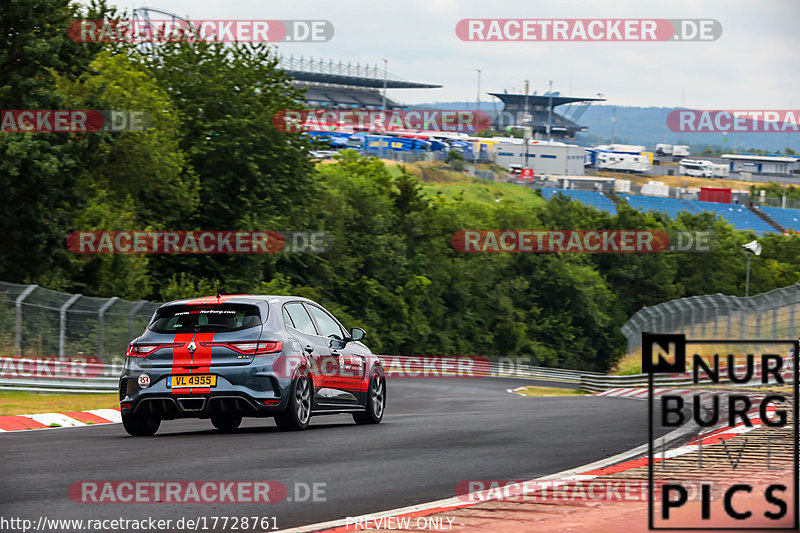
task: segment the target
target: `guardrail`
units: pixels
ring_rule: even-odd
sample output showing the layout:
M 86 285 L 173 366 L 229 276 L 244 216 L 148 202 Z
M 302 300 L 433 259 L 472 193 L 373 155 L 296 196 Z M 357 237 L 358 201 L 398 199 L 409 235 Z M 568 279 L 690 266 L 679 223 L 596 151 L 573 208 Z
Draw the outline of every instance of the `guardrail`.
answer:
M 507 362 L 492 362 L 478 357 L 483 360 L 471 367 L 471 376 L 511 377 L 579 384 L 580 389 L 590 392 L 600 392 L 615 388 L 636 388 L 648 386 L 648 374 L 620 376 L 591 372 L 533 366 Z M 65 393 L 103 393 L 116 392 L 121 369 L 118 365 L 93 368 L 100 365 L 85 365 L 85 369 L 98 375 L 89 377 L 38 376 L 3 377 L 0 371 L 0 390 L 12 390 L 36 392 Z M 654 385 L 666 387 L 678 387 L 696 385 L 689 374 L 681 375 L 658 375 L 654 377 Z M 447 358 L 396 356 L 380 356 L 390 361 L 413 364 L 417 361 L 443 359 Z M 457 372 L 439 369 L 437 376 L 458 376 Z M 427 377 L 424 373 L 416 375 L 410 371 L 405 377 Z M 426 368 L 421 362 L 415 369 L 420 370 Z M 732 383 L 727 379 L 720 379 L 720 383 Z M 789 372 L 784 375 L 790 380 L 793 375 Z M 708 379 L 699 383 L 712 383 Z M 452 361 L 458 358 L 450 357 Z
M 66 393 L 103 393 L 116 392 L 121 368 L 116 366 L 89 365 L 81 366 L 82 371 L 91 375 L 83 377 L 24 375 L 16 377 L 3 377 L 0 369 L 0 390 L 11 390 L 35 392 Z M 600 373 L 524 365 L 511 362 L 491 362 L 484 360 L 474 365 L 472 369 L 475 376 L 512 377 L 580 384 L 586 379 L 599 380 L 607 376 Z M 424 359 L 407 356 L 381 356 L 406 363 Z M 452 375 L 452 372 L 441 372 L 440 375 Z M 434 358 L 423 358 L 429 361 Z M 424 368 L 423 364 L 417 368 Z M 456 360 L 455 356 L 449 359 Z
M 609 375 L 593 376 L 584 374 L 580 380 L 580 389 L 590 392 L 601 392 L 605 390 L 616 388 L 637 388 L 649 386 L 649 374 L 639 374 L 623 376 Z M 723 384 L 735 386 L 750 386 L 763 384 L 759 378 L 755 384 L 751 381 L 744 383 L 735 383 L 726 377 L 727 367 L 719 368 L 719 379 L 715 381 L 708 379 L 700 379 L 696 383 L 690 373 L 675 375 L 654 375 L 654 386 L 669 387 L 695 386 L 699 384 Z M 791 383 L 793 378 L 793 372 L 790 365 L 781 373 L 785 383 Z M 737 376 L 742 374 L 742 365 L 737 365 Z M 768 384 L 774 384 L 775 380 L 769 375 Z
M 649 384 L 647 374 L 638 374 L 625 376 L 603 375 L 598 377 L 588 376 L 583 376 L 580 381 L 580 389 L 590 392 L 600 392 L 615 388 L 630 388 L 647 387 Z M 654 376 L 654 384 L 658 386 L 663 386 L 676 387 L 694 385 L 691 378 L 683 377 Z

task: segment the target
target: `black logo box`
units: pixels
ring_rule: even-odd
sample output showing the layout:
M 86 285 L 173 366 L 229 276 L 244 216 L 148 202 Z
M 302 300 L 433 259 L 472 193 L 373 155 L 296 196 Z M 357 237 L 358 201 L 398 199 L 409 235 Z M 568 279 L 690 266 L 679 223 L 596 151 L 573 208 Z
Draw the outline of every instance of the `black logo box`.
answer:
M 797 531 L 800 526 L 800 480 L 798 470 L 800 464 L 800 398 L 798 383 L 800 376 L 800 342 L 796 340 L 754 339 L 745 340 L 739 339 L 695 339 L 687 340 L 684 334 L 661 334 L 642 332 L 642 343 L 643 370 L 648 376 L 648 529 L 658 531 L 766 531 Z M 654 458 L 654 431 L 653 418 L 655 373 L 686 373 L 686 346 L 692 344 L 713 345 L 713 344 L 728 345 L 779 344 L 793 346 L 793 405 L 794 413 L 793 452 L 794 456 L 793 481 L 794 495 L 793 499 L 794 511 L 793 525 L 789 527 L 764 528 L 764 526 L 754 527 L 655 527 L 654 514 L 654 462 L 650 459 Z M 667 353 L 674 346 L 674 360 L 670 361 L 660 357 L 655 363 L 652 356 L 654 344 Z

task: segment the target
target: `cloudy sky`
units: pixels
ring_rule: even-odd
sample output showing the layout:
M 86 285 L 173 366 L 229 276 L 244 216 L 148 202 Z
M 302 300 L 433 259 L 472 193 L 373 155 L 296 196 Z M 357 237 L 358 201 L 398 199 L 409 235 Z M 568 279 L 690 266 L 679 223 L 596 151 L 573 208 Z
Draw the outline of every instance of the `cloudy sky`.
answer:
M 667 1 L 625 0 L 506 0 L 501 2 L 486 0 L 203 0 L 117 0 L 117 7 L 128 10 L 145 5 L 196 19 L 323 19 L 331 21 L 336 33 L 330 42 L 279 44 L 279 52 L 290 55 L 382 65 L 381 57 L 389 60 L 389 72 L 408 80 L 441 84 L 442 89 L 389 91 L 389 96 L 406 104 L 476 99 L 477 69 L 482 69 L 482 101 L 490 100 L 485 92 L 522 92 L 525 78 L 530 80 L 531 90 L 546 91 L 549 79 L 562 95 L 594 96 L 602 92 L 612 105 L 659 106 L 684 106 L 702 109 L 796 109 L 800 104 L 800 35 L 797 28 L 800 3 L 795 0 L 675 0 Z M 673 19 L 717 19 L 723 28 L 721 38 L 712 42 L 470 42 L 459 40 L 455 30 L 458 20 L 477 18 L 552 19 L 666 18 Z

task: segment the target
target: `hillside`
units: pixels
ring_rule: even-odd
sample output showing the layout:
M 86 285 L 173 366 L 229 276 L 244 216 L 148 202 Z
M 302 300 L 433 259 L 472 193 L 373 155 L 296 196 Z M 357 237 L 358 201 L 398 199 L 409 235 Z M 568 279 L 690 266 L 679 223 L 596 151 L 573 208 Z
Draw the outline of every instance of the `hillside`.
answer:
M 699 153 L 709 147 L 713 150 L 725 152 L 748 152 L 752 149 L 759 149 L 774 153 L 783 152 L 786 146 L 800 152 L 800 136 L 793 134 L 770 132 L 729 134 L 715 133 L 681 133 L 670 131 L 665 123 L 668 113 L 680 107 L 640 107 L 616 105 L 593 105 L 589 106 L 577 122 L 588 128 L 587 132 L 578 135 L 575 141 L 579 144 L 591 145 L 612 142 L 612 116 L 616 117 L 614 128 L 614 141 L 618 143 L 643 145 L 652 149 L 659 143 L 682 144 L 689 145 L 693 153 Z M 475 102 L 438 102 L 410 107 L 419 108 L 475 109 Z M 502 102 L 482 102 L 481 109 L 494 117 L 503 109 Z M 555 110 L 560 113 L 569 115 L 569 106 L 561 106 Z

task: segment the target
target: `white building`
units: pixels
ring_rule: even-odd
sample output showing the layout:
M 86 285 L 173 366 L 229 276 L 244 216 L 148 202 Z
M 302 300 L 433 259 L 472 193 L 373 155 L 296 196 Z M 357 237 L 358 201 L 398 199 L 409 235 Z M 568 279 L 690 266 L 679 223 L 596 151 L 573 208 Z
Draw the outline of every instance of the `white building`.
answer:
M 751 155 L 747 154 L 724 154 L 720 157 L 730 161 L 730 172 L 748 172 L 754 174 L 790 175 L 794 173 L 800 172 L 800 157 L 762 154 Z
M 495 149 L 495 163 L 509 169 L 511 165 L 519 165 L 525 168 L 533 168 L 535 175 L 556 175 L 579 176 L 584 174 L 584 148 L 576 145 L 543 141 L 531 141 L 527 147 L 527 165 L 525 160 L 526 148 L 524 144 L 496 144 Z

